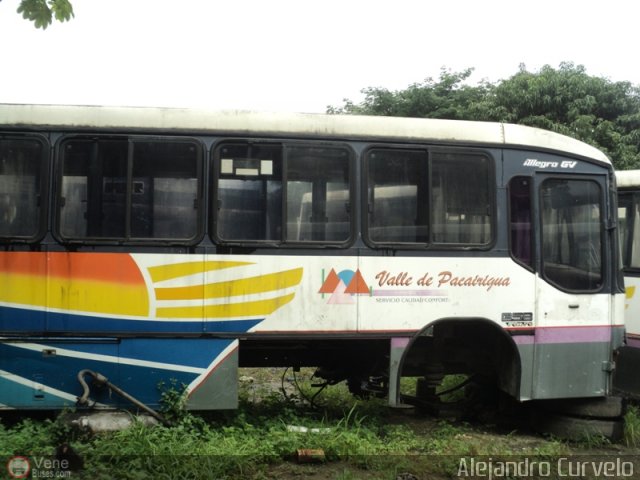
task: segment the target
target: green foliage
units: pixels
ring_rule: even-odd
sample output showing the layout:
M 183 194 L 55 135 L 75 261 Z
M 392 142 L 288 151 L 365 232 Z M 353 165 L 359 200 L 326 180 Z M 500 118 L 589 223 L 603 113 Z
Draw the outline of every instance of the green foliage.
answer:
M 50 453 L 53 440 L 54 430 L 50 421 L 45 421 L 41 422 L 26 418 L 11 428 L 7 428 L 0 424 L 0 456 L 5 456 L 17 454 L 25 454 L 46 452 Z
M 455 119 L 470 119 L 469 115 L 476 110 L 476 106 L 482 103 L 486 90 L 490 88 L 490 84 L 482 84 L 477 87 L 471 87 L 464 83 L 472 73 L 474 69 L 468 69 L 462 72 L 452 72 L 442 68 L 438 82 L 430 77 L 423 82 L 410 85 L 406 90 L 392 92 L 384 88 L 374 87 L 365 88 L 361 91 L 365 96 L 364 101 L 357 105 L 347 99 L 343 107 L 328 107 L 328 113 L 337 114 L 357 114 Z
M 624 417 L 624 442 L 628 447 L 638 448 L 640 445 L 640 410 L 638 406 L 632 405 L 627 408 L 627 411 Z
M 640 89 L 628 82 L 613 82 L 604 78 L 589 76 L 583 66 L 576 66 L 571 63 L 561 63 L 558 70 L 546 65 L 537 73 L 528 72 L 522 65 L 519 72 L 496 87 L 494 93 L 495 104 L 503 107 L 501 115 L 490 119 L 543 128 L 574 137 L 599 148 L 612 158 L 616 167 L 622 169 L 640 167 Z
M 72 478 L 140 480 L 147 478 L 241 478 L 254 479 L 275 478 L 274 469 L 294 469 L 301 478 L 316 470 L 321 472 L 334 471 L 334 478 L 396 478 L 405 472 L 420 472 L 420 478 L 451 476 L 456 471 L 461 457 L 487 455 L 495 458 L 505 455 L 522 455 L 540 458 L 571 454 L 567 444 L 541 439 L 525 439 L 487 433 L 468 425 L 409 416 L 382 407 L 378 399 L 355 400 L 342 385 L 331 386 L 319 393 L 314 407 L 298 396 L 266 391 L 252 401 L 243 396 L 239 410 L 198 415 L 184 409 L 184 388 L 173 382 L 162 386 L 163 414 L 172 419 L 172 426 L 148 426 L 136 422 L 129 429 L 90 436 L 72 429 L 64 420 L 64 414 L 54 420 L 16 419 L 9 427 L 0 422 L 0 459 L 13 455 L 51 455 L 61 443 L 69 444 L 84 461 L 84 471 L 73 473 Z M 296 465 L 295 460 L 298 449 L 323 450 L 325 460 L 323 465 Z M 300 378 L 298 382 L 307 397 L 314 393 L 309 379 Z M 630 409 L 627 418 L 628 429 L 639 419 L 637 410 Z M 450 376 L 446 387 L 457 385 L 464 377 Z
M 455 375 L 446 375 L 443 380 L 441 386 L 437 389 L 437 393 L 441 396 L 441 401 L 446 402 L 455 402 L 463 400 L 465 397 L 465 392 L 464 385 L 468 382 L 469 378 L 467 375 L 457 374 Z
M 46 29 L 52 23 L 53 19 L 62 22 L 70 20 L 74 15 L 73 9 L 69 0 L 21 0 L 17 12 L 22 14 L 23 18 L 33 22 L 36 28 Z
M 564 456 L 572 453 L 566 444 L 541 439 L 525 441 L 506 435 L 490 435 L 466 425 L 440 421 L 426 421 L 427 430 L 414 431 L 415 424 L 403 415 L 399 418 L 389 411 L 370 407 L 364 401 L 354 401 L 348 410 L 321 409 L 311 410 L 308 405 L 274 396 L 252 403 L 244 403 L 238 411 L 204 417 L 182 410 L 172 427 L 151 427 L 138 423 L 125 430 L 81 438 L 59 419 L 42 421 L 22 420 L 8 427 L 0 423 L 0 458 L 16 454 L 27 455 L 50 455 L 61 442 L 69 443 L 84 461 L 84 471 L 73 473 L 72 478 L 110 479 L 179 478 L 241 478 L 254 479 L 273 478 L 273 468 L 296 469 L 302 479 L 313 469 L 328 468 L 336 473 L 335 478 L 395 478 L 404 472 L 421 472 L 420 478 L 445 477 L 457 471 L 460 457 L 486 455 L 496 458 L 506 455 L 522 455 L 540 458 Z M 322 449 L 327 462 L 321 466 L 295 465 L 297 449 Z M 169 389 L 168 401 L 180 409 L 182 395 L 179 390 Z M 291 426 L 308 427 L 294 430 Z
M 602 434 L 588 431 L 585 431 L 583 435 L 577 440 L 577 443 L 581 444 L 584 448 L 589 449 L 595 449 L 611 445 L 611 440 Z
M 160 400 L 161 407 L 160 412 L 165 419 L 170 423 L 176 422 L 182 420 L 187 413 L 186 410 L 186 403 L 187 399 L 186 392 L 187 385 L 178 386 L 176 381 L 172 380 L 168 386 L 161 382 L 157 387 L 161 391 Z
M 347 99 L 342 107 L 328 107 L 328 113 L 341 114 L 359 114 L 492 121 L 516 123 L 550 130 L 579 139 L 600 149 L 612 159 L 615 167 L 619 169 L 640 168 L 640 88 L 628 82 L 613 82 L 608 79 L 588 75 L 584 66 L 564 62 L 556 69 L 546 65 L 538 72 L 529 72 L 523 64 L 515 75 L 494 84 L 484 81 L 473 87 L 466 83 L 473 70 L 469 69 L 457 73 L 442 69 L 438 82 L 429 77 L 422 83 L 410 85 L 406 90 L 392 92 L 383 88 L 364 88 L 365 99 L 358 105 Z

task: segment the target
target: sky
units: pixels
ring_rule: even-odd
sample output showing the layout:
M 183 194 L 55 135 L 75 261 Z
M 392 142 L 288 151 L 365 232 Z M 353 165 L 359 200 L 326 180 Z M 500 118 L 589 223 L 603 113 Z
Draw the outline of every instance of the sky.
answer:
M 0 103 L 25 103 L 184 107 L 291 112 L 325 112 L 328 106 L 342 106 L 345 98 L 358 103 L 366 86 L 400 90 L 431 77 L 437 79 L 443 67 L 454 72 L 475 68 L 469 83 L 504 80 L 517 72 L 521 63 L 534 73 L 547 63 L 556 69 L 563 60 L 584 66 L 588 74 L 640 85 L 640 65 L 637 52 L 640 3 L 634 0 L 389 0 L 71 0 L 76 17 L 65 23 L 55 22 L 43 32 L 16 12 L 20 0 L 1 0 L 0 5 Z

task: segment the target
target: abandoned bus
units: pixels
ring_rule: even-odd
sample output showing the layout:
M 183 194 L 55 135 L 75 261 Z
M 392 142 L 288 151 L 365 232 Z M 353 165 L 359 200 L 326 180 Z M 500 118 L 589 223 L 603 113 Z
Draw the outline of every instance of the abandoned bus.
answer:
M 633 397 L 640 397 L 640 379 L 636 368 L 640 363 L 640 216 L 640 170 L 616 171 L 616 177 L 618 189 L 618 215 L 622 263 L 626 290 L 625 313 L 626 339 L 625 345 L 620 348 L 616 361 L 617 366 L 614 378 L 614 387 L 625 395 Z
M 79 397 L 97 408 L 127 407 L 131 400 L 105 387 L 105 379 L 144 405 L 158 406 L 162 384 L 184 385 L 190 409 L 220 409 L 236 407 L 238 368 L 269 366 L 317 367 L 316 375 L 331 383 L 346 381 L 352 392 L 386 394 L 390 405 L 401 405 L 400 377 L 418 377 L 428 395 L 449 374 L 467 374 L 494 386 L 519 401 L 606 396 L 610 393 L 614 351 L 623 343 L 623 288 L 619 277 L 613 166 L 603 153 L 579 141 L 530 127 L 484 122 L 304 114 L 277 114 L 176 109 L 17 105 L 0 105 L 0 405 L 12 409 L 53 409 L 75 404 Z M 84 376 L 92 376 L 100 384 L 89 387 Z

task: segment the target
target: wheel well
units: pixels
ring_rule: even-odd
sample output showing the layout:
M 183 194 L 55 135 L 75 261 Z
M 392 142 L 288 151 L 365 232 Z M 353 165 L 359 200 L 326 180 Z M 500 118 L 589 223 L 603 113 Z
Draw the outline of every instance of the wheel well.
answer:
M 493 383 L 500 389 L 514 397 L 519 398 L 521 371 L 520 357 L 517 347 L 507 332 L 494 322 L 481 318 L 445 318 L 430 323 L 414 336 L 405 351 L 399 367 L 401 377 L 423 377 L 428 384 L 435 387 L 440 384 L 445 375 L 464 374 L 471 376 L 476 376 Z

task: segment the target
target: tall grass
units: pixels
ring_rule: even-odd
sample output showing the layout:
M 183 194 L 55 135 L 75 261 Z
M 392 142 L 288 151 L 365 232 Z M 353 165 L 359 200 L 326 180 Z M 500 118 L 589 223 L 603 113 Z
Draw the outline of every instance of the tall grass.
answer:
M 627 446 L 636 448 L 640 446 L 640 409 L 635 405 L 630 405 L 627 409 L 624 419 L 624 442 Z
M 313 468 L 295 464 L 297 449 L 321 449 L 329 465 L 336 465 L 336 478 L 364 478 L 363 472 L 379 472 L 381 478 L 395 478 L 398 472 L 421 472 L 420 478 L 436 475 L 449 475 L 456 464 L 455 455 L 523 455 L 542 456 L 566 454 L 568 446 L 559 442 L 542 440 L 524 446 L 508 435 L 489 437 L 467 425 L 434 420 L 419 425 L 409 417 L 392 413 L 380 399 L 362 400 L 352 398 L 345 387 L 335 386 L 326 389 L 315 398 L 315 406 L 311 406 L 298 395 L 290 394 L 285 397 L 278 392 L 264 392 L 258 395 L 242 393 L 239 410 L 229 412 L 215 412 L 199 415 L 183 410 L 183 398 L 177 391 L 166 395 L 168 404 L 164 410 L 175 421 L 171 427 L 149 427 L 137 422 L 127 430 L 91 436 L 71 429 L 60 419 L 40 421 L 25 419 L 11 425 L 0 423 L 0 464 L 13 455 L 51 455 L 62 442 L 68 443 L 84 459 L 84 470 L 74 474 L 73 478 L 110 479 L 237 478 L 258 479 L 270 477 L 270 471 L 285 465 L 300 469 Z M 630 409 L 627 415 L 627 445 L 637 446 L 640 433 L 640 416 L 637 409 Z M 310 383 L 301 379 L 302 389 L 310 389 L 304 394 L 309 398 L 313 391 Z

